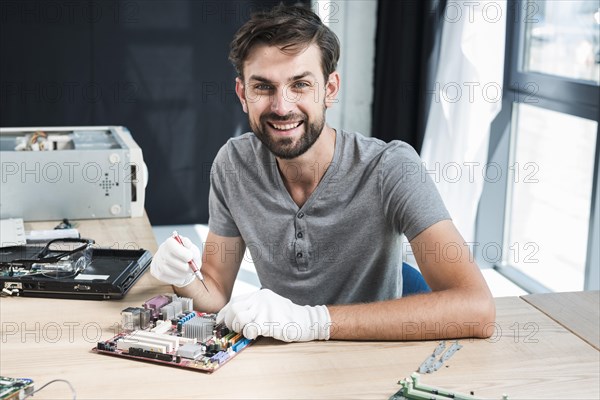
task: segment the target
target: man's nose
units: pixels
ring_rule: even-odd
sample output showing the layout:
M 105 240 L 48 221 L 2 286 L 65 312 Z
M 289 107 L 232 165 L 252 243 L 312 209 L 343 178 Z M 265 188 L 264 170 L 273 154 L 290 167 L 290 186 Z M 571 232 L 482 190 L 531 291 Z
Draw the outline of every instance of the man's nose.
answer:
M 280 88 L 273 94 L 271 96 L 271 111 L 279 115 L 287 115 L 292 109 L 297 99 L 293 97 L 293 93 L 292 93 L 285 87 Z

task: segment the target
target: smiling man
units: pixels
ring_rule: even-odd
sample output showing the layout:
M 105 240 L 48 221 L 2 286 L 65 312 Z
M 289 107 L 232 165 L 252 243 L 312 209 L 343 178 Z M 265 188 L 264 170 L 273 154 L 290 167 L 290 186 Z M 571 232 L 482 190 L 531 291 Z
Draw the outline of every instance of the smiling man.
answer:
M 377 340 L 433 339 L 455 337 L 485 337 L 493 334 L 494 301 L 480 272 L 415 151 L 408 144 L 398 141 L 388 143 L 332 128 L 325 123 L 325 111 L 334 105 L 341 81 L 336 68 L 340 52 L 337 38 L 312 11 L 298 6 L 281 5 L 268 12 L 257 13 L 235 34 L 229 56 L 237 71 L 236 92 L 253 131 L 228 141 L 220 150 L 214 162 L 211 177 L 209 232 L 201 261 L 199 248 L 183 237 L 184 247 L 171 237 L 160 246 L 150 268 L 156 278 L 173 285 L 177 294 L 193 297 L 198 310 L 219 312 L 218 320 L 251 338 L 261 335 L 287 341 L 340 339 Z M 232 290 L 246 247 L 250 251 L 263 289 L 231 300 Z M 427 285 L 419 290 L 402 281 L 412 269 L 403 269 L 401 259 L 401 234 L 407 236 Z M 187 263 L 193 259 L 200 265 L 209 290 L 196 280 Z

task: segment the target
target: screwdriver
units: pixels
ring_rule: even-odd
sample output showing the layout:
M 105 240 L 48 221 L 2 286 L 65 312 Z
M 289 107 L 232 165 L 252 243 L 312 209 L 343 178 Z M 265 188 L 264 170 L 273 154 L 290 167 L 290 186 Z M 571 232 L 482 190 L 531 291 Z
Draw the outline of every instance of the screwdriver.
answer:
M 188 264 L 197 278 L 198 278 L 208 292 L 210 292 L 209 291 L 206 285 L 202 274 L 196 264 L 194 260 L 193 259 L 188 262 Z M 177 231 L 173 231 L 172 235 L 175 240 L 182 245 L 184 245 L 182 240 Z

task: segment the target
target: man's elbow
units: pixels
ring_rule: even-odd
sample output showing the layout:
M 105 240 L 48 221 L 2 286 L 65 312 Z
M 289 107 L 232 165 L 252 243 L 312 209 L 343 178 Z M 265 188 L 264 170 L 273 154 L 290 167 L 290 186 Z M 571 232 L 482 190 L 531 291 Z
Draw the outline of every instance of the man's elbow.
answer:
M 494 335 L 496 324 L 496 308 L 494 298 L 488 293 L 476 297 L 473 302 L 473 314 L 477 322 L 472 336 L 479 338 L 488 338 Z

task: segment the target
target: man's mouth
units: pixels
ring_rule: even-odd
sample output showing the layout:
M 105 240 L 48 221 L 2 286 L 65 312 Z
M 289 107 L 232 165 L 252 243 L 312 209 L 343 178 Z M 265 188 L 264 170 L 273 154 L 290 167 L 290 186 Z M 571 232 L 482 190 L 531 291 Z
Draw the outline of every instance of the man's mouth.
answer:
M 268 122 L 268 125 L 277 130 L 282 131 L 286 131 L 294 129 L 300 126 L 303 122 L 304 121 L 298 121 L 296 122 L 288 123 L 284 124 L 280 124 Z

